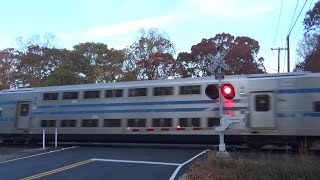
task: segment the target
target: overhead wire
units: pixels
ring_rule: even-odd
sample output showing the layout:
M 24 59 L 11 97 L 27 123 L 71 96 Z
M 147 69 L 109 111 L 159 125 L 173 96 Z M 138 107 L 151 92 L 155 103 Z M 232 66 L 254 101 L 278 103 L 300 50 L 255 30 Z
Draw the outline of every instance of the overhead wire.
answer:
M 278 21 L 277 25 L 276 32 L 272 46 L 275 44 L 277 36 L 279 26 L 281 17 L 282 8 L 283 0 L 281 2 L 280 8 L 280 12 L 278 17 Z
M 292 25 L 295 15 L 299 1 L 300 0 L 297 0 L 294 12 L 292 18 L 288 31 L 289 34 L 290 27 L 292 26 Z
M 298 16 L 295 21 L 288 34 L 289 37 L 291 33 L 291 32 L 295 25 L 301 14 L 301 13 L 303 10 L 308 0 L 306 0 L 303 6 L 300 11 Z
M 304 24 L 302 23 L 299 28 L 299 29 L 296 34 L 296 35 L 293 40 L 295 40 L 298 36 L 300 32 L 301 31 Z M 314 0 L 311 0 L 310 3 L 309 7 L 308 8 L 307 12 L 311 10 L 311 5 L 312 5 Z

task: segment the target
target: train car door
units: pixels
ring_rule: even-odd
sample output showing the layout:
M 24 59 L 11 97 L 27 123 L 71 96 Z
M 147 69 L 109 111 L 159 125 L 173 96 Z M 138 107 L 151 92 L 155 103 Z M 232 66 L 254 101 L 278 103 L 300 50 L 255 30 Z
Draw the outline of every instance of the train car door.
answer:
M 21 129 L 27 129 L 29 128 L 30 114 L 30 107 L 31 103 L 26 101 L 24 102 L 18 102 L 17 120 L 16 128 Z
M 275 104 L 275 93 L 273 92 L 252 92 L 250 95 L 250 127 L 255 128 L 264 128 L 273 129 L 276 127 L 275 120 L 275 113 L 276 109 Z

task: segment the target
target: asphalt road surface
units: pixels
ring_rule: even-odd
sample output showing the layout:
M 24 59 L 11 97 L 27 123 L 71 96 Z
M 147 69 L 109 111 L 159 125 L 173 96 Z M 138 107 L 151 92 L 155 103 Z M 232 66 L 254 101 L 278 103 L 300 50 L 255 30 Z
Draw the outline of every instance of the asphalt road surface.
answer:
M 206 150 L 202 149 L 183 149 L 145 148 L 105 147 L 78 147 L 74 146 L 60 149 L 51 149 L 51 150 L 0 162 L 0 179 L 11 180 L 21 179 L 28 180 L 37 179 L 56 180 L 54 179 L 83 180 L 87 179 L 94 180 L 127 180 L 141 180 L 145 179 L 162 180 L 177 179 L 181 176 L 188 165 L 195 159 L 205 154 Z

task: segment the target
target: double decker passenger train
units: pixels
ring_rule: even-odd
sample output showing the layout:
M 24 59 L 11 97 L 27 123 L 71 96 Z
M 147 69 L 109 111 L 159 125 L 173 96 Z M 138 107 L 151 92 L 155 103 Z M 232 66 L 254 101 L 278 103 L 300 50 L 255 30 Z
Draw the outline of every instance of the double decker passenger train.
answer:
M 159 80 L 150 80 L 125 82 L 73 85 L 17 89 L 4 90 L 0 91 L 0 141 L 11 143 L 17 141 L 35 142 L 42 139 L 42 130 L 45 129 L 49 140 L 53 140 L 53 131 L 57 128 L 59 141 L 84 142 L 105 142 L 180 143 L 202 143 L 218 144 L 218 134 L 213 127 L 219 125 L 219 101 L 208 97 L 204 91 L 213 84 L 218 84 L 214 77 L 204 77 L 200 78 L 190 78 Z M 258 145 L 269 144 L 286 144 L 297 145 L 303 140 L 311 146 L 319 142 L 320 136 L 320 73 L 300 72 L 296 73 L 241 75 L 226 76 L 222 83 L 233 85 L 235 97 L 230 99 L 222 98 L 224 114 L 247 119 L 244 126 L 234 125 L 225 132 L 226 144 L 238 144 L 245 143 Z

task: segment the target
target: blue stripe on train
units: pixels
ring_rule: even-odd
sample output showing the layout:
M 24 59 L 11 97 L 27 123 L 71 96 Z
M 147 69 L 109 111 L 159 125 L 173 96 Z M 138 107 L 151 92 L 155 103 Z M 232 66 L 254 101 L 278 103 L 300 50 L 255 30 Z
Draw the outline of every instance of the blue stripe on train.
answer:
M 152 102 L 141 102 L 123 103 L 107 103 L 89 104 L 74 104 L 58 105 L 54 105 L 38 106 L 39 109 L 58 108 L 76 108 L 95 107 L 110 107 L 129 106 L 137 106 L 156 105 L 170 105 L 189 104 L 199 104 L 210 103 L 214 103 L 214 101 L 212 100 L 199 100 L 195 101 L 170 101 Z
M 184 105 L 191 104 L 189 105 L 196 104 L 209 104 L 216 103 L 219 101 L 217 100 L 196 100 L 192 101 L 166 101 L 146 102 L 142 102 L 122 103 L 108 103 L 88 104 L 76 104 L 56 105 L 41 105 L 36 108 L 42 109 L 57 108 L 82 108 L 89 107 L 87 108 L 94 107 L 110 107 L 129 106 L 142 106 L 161 105 Z M 235 99 L 231 102 L 236 103 L 238 103 L 242 101 L 241 99 Z
M 291 94 L 306 93 L 320 93 L 320 88 L 306 88 L 302 89 L 284 89 L 278 90 L 278 94 Z
M 278 112 L 277 117 L 282 118 L 291 117 L 289 118 L 302 117 L 320 117 L 320 112 L 282 112 L 284 113 L 279 113 Z
M 165 108 L 163 109 L 136 109 L 118 110 L 101 110 L 83 111 L 68 111 L 50 112 L 33 112 L 32 115 L 42 115 L 46 114 L 55 115 L 65 115 L 70 114 L 68 115 L 77 114 L 96 114 L 115 113 L 137 113 L 156 112 L 194 112 L 203 111 L 207 108 Z
M 0 122 L 7 122 L 14 121 L 14 118 L 0 118 Z
M 201 112 L 207 110 L 207 108 L 162 108 L 160 109 L 135 109 L 115 110 L 101 110 L 81 111 L 66 111 L 46 112 L 34 112 L 31 114 L 36 115 L 41 115 L 48 114 L 53 115 L 72 114 L 92 114 L 111 113 L 142 113 L 161 112 Z M 248 109 L 248 107 L 225 107 L 224 110 L 239 111 Z M 214 108 L 210 111 L 219 111 L 219 108 Z
M 48 112 L 32 112 L 32 115 L 69 115 L 90 114 L 97 114 L 118 113 L 144 113 L 165 112 L 202 112 L 206 110 L 208 108 L 168 108 L 164 109 L 137 109 L 117 110 L 102 110 L 82 111 L 68 111 Z M 291 117 L 289 118 L 308 117 L 320 117 L 320 113 L 318 112 L 286 112 L 284 113 L 277 113 L 277 117 L 280 118 L 284 118 Z M 225 112 L 227 110 L 237 111 L 245 109 L 247 109 L 247 107 L 235 107 L 231 108 L 224 108 Z M 8 121 L 12 120 L 2 118 L 0 121 Z M 219 109 L 215 108 L 210 111 L 219 111 Z
M 16 105 L 17 103 L 17 101 L 2 101 L 1 103 L 0 101 L 0 105 Z

